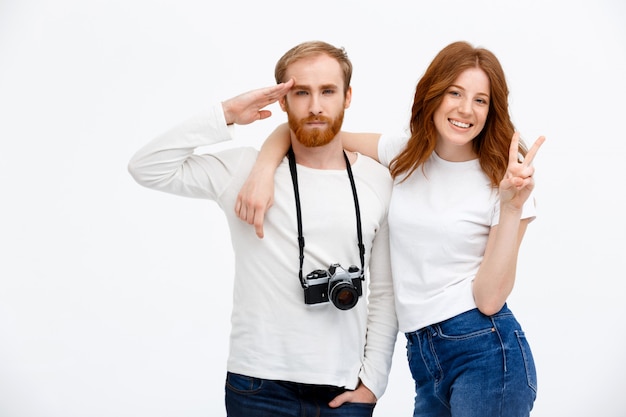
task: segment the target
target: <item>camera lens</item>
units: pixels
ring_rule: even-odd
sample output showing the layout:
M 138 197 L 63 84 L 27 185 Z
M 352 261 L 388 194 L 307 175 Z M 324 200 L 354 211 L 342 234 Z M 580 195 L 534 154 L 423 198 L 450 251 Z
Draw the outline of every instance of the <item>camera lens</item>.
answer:
M 337 284 L 330 289 L 329 298 L 336 307 L 342 310 L 346 310 L 350 309 L 355 306 L 358 300 L 358 294 L 354 286 L 351 283 L 343 282 Z

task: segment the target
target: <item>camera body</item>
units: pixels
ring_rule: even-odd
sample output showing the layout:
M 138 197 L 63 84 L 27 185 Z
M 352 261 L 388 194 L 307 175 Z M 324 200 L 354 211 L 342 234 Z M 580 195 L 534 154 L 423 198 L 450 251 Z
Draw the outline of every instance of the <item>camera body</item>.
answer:
M 331 264 L 328 270 L 317 269 L 307 275 L 303 284 L 305 304 L 316 304 L 330 301 L 338 308 L 342 310 L 348 310 L 355 306 L 362 293 L 363 272 L 356 266 L 352 265 L 346 270 L 339 264 Z

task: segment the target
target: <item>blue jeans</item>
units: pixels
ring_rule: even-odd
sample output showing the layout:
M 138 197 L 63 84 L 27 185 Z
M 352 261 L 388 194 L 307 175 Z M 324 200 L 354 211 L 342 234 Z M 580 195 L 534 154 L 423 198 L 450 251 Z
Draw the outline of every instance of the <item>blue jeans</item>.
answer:
M 535 365 L 529 345 L 519 324 L 506 304 L 501 311 L 492 316 L 486 316 L 474 309 L 447 320 L 407 334 L 407 355 L 416 390 L 414 417 L 520 417 L 529 415 L 536 397 L 537 381 Z
M 260 379 L 228 372 L 226 377 L 225 394 L 227 417 L 368 417 L 372 417 L 375 404 L 355 403 L 346 403 L 337 408 L 329 408 L 328 403 L 339 394 L 343 393 L 346 389 L 338 387 L 319 385 L 310 385 L 291 382 Z

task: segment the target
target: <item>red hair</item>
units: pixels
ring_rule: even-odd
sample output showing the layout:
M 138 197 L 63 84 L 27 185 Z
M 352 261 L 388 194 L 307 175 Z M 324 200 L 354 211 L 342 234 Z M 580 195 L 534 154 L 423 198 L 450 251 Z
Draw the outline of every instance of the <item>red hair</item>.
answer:
M 287 70 L 290 65 L 302 59 L 325 54 L 334 59 L 338 62 L 342 69 L 344 80 L 344 94 L 346 94 L 350 86 L 353 67 L 345 49 L 341 47 L 337 47 L 322 41 L 308 41 L 295 46 L 285 53 L 278 61 L 275 67 L 275 77 L 277 84 L 288 81 L 286 77 Z
M 410 138 L 404 150 L 391 161 L 390 170 L 394 179 L 403 174 L 405 179 L 427 160 L 435 149 L 437 133 L 433 120 L 433 115 L 441 103 L 445 92 L 463 71 L 472 68 L 481 68 L 490 80 L 490 90 L 489 110 L 484 128 L 472 141 L 482 169 L 489 178 L 494 187 L 498 186 L 506 171 L 511 140 L 515 130 L 509 114 L 508 105 L 508 89 L 503 69 L 493 53 L 483 48 L 476 48 L 466 42 L 454 42 L 440 51 L 431 63 L 417 85 L 414 98 L 410 123 Z M 521 139 L 519 151 L 522 156 L 526 155 L 527 150 Z

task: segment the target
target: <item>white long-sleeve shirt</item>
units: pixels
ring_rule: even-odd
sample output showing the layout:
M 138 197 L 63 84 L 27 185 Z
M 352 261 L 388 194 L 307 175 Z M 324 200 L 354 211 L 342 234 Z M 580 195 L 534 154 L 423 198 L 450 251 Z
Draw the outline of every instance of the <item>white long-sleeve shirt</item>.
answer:
M 221 105 L 217 104 L 207 112 L 194 117 L 153 140 L 137 152 L 129 163 L 129 171 L 138 183 L 147 187 L 184 196 L 214 200 L 223 210 L 229 225 L 235 258 L 235 269 L 231 335 L 227 369 L 232 372 L 267 379 L 356 388 L 359 378 L 379 399 L 386 388 L 397 331 L 389 256 L 387 215 L 392 183 L 388 170 L 370 158 L 360 155 L 352 166 L 360 206 L 366 269 L 365 293 L 351 310 L 340 310 L 329 302 L 306 306 L 299 276 L 299 253 L 295 198 L 288 163 L 286 157 L 276 171 L 274 205 L 266 214 L 263 240 L 257 237 L 253 227 L 239 219 L 234 212 L 236 198 L 256 159 L 258 150 L 240 147 L 202 155 L 193 153 L 198 148 L 231 139 L 232 129 L 226 125 Z M 331 264 L 338 263 L 347 269 L 351 264 L 360 267 L 354 199 L 346 170 L 319 170 L 298 165 L 297 170 L 305 245 L 303 276 L 316 269 L 328 269 Z

